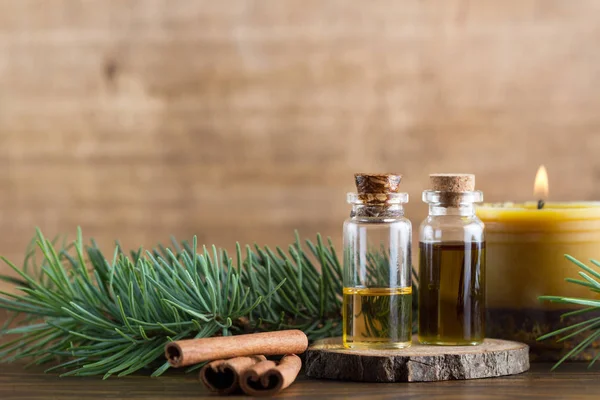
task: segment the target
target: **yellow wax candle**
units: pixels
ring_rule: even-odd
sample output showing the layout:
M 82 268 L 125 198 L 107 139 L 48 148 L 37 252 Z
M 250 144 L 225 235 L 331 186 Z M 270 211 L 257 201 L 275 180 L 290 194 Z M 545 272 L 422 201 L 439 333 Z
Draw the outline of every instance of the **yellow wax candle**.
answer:
M 546 309 L 564 308 L 564 304 L 538 302 L 537 297 L 543 295 L 559 295 L 569 297 L 589 296 L 593 294 L 585 287 L 568 284 L 563 280 L 568 277 L 578 278 L 579 268 L 564 258 L 564 254 L 569 254 L 583 261 L 593 258 L 600 259 L 600 203 L 548 203 L 539 211 L 535 202 L 501 207 L 490 205 L 480 206 L 477 210 L 477 216 L 485 223 L 487 236 L 487 278 L 490 283 L 487 294 L 487 307 L 520 307 Z
M 560 319 L 560 314 L 568 310 L 568 305 L 538 301 L 538 295 L 593 298 L 594 294 L 588 288 L 564 282 L 567 277 L 578 278 L 579 268 L 564 258 L 566 253 L 584 262 L 591 258 L 600 259 L 600 202 L 564 203 L 546 203 L 540 210 L 535 202 L 521 204 L 485 204 L 477 208 L 477 215 L 486 225 L 488 333 L 492 336 L 524 341 L 531 346 L 532 359 L 543 360 L 557 360 L 581 338 L 562 344 L 534 341 L 542 334 L 566 326 Z M 584 352 L 581 359 L 588 359 L 591 355 Z M 595 298 L 600 298 L 600 294 L 595 294 Z

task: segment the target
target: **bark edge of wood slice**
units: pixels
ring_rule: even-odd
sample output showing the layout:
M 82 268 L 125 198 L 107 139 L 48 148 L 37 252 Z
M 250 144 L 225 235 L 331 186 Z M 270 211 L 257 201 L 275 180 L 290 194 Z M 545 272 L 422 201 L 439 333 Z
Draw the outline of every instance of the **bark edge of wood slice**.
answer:
M 529 358 L 529 347 L 522 343 L 497 339 L 485 339 L 483 344 L 476 346 L 439 346 L 421 345 L 413 338 L 413 345 L 405 349 L 391 350 L 352 350 L 343 348 L 341 338 L 330 338 L 317 341 L 307 349 L 305 367 L 306 375 L 313 378 L 366 382 L 431 382 L 435 381 L 477 379 L 517 374 L 527 371 L 530 367 Z

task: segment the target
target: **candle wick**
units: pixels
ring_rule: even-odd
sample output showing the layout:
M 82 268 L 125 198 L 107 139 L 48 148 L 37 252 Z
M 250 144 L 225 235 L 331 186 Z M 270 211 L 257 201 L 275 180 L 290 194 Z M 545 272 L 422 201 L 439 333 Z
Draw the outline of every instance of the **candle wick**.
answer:
M 540 199 L 537 204 L 537 209 L 541 209 L 543 208 L 545 204 L 544 200 L 542 200 Z

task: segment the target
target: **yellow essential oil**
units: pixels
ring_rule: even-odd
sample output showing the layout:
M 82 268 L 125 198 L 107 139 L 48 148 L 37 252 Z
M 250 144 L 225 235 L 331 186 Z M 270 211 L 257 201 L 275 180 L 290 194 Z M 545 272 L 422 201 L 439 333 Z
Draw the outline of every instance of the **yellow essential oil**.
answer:
M 410 346 L 412 333 L 412 286 L 399 288 L 343 288 L 343 343 L 346 348 L 379 348 L 383 349 L 390 348 L 402 348 Z

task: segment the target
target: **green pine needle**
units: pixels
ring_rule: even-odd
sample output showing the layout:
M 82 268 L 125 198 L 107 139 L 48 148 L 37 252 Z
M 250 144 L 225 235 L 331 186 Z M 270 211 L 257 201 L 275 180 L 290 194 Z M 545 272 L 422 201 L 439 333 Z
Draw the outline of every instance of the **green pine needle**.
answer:
M 113 256 L 106 258 L 93 241 L 86 246 L 79 229 L 75 243 L 69 245 L 58 239 L 48 240 L 38 229 L 36 239 L 27 251 L 24 263 L 21 268 L 2 258 L 16 273 L 17 277 L 0 276 L 4 280 L 16 285 L 21 294 L 0 293 L 0 308 L 20 315 L 15 320 L 11 318 L 0 331 L 0 335 L 17 335 L 16 339 L 5 341 L 0 347 L 0 361 L 9 362 L 24 359 L 33 360 L 32 364 L 52 364 L 48 371 L 63 370 L 63 376 L 124 376 L 146 368 L 154 369 L 152 376 L 158 376 L 169 369 L 163 354 L 164 344 L 174 340 L 286 329 L 302 329 L 311 340 L 341 335 L 341 315 L 342 269 L 331 241 L 325 242 L 319 234 L 316 243 L 306 240 L 303 246 L 298 235 L 286 251 L 276 248 L 237 245 L 233 259 L 223 250 L 199 246 L 195 236 L 191 243 L 173 240 L 170 248 L 161 246 L 151 251 L 136 250 L 127 255 L 117 243 Z M 15 327 L 9 328 L 10 322 L 19 321 Z
M 562 336 L 557 341 L 563 341 L 585 332 L 589 332 L 585 339 L 572 349 L 560 360 L 553 366 L 552 371 L 569 358 L 576 356 L 594 343 L 594 341 L 600 338 L 600 317 L 596 316 L 592 316 L 587 320 L 567 326 L 539 337 L 538 341 L 545 340 L 552 337 Z M 566 258 L 586 272 L 578 272 L 583 280 L 568 278 L 564 279 L 570 283 L 580 285 L 589 288 L 592 293 L 600 293 L 600 262 L 593 260 L 589 260 L 597 269 L 586 265 L 580 261 L 569 255 L 565 255 Z M 586 306 L 585 308 L 579 310 L 568 312 L 562 315 L 563 318 L 586 313 L 600 311 L 600 300 L 592 299 L 562 297 L 560 296 L 539 296 L 538 299 L 559 303 L 572 304 Z M 600 351 L 590 363 L 589 367 L 593 366 L 600 356 Z

